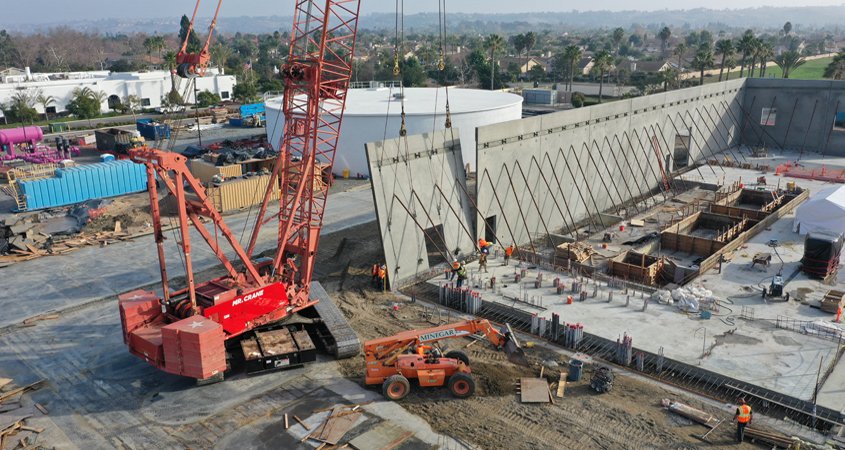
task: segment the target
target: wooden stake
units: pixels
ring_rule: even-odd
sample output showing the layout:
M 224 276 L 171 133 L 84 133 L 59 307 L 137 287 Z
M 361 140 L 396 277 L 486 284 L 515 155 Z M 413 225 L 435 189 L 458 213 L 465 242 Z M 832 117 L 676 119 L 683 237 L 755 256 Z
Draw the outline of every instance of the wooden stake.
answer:
M 287 430 L 289 427 L 289 417 L 287 413 L 285 413 L 284 416 L 284 428 Z
M 49 411 L 44 406 L 39 403 L 35 403 L 34 405 L 39 411 L 45 415 L 49 415 Z
M 310 431 L 309 427 L 296 415 L 293 415 L 293 417 L 306 431 Z

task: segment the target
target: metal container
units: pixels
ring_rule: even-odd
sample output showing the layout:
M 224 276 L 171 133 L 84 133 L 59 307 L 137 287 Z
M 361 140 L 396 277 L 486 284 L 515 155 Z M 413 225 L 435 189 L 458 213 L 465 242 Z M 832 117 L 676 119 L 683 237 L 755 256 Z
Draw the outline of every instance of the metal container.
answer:
M 154 121 L 153 119 L 138 119 L 136 122 L 136 129 L 145 139 L 153 141 L 169 139 L 171 134 L 171 129 L 169 125 Z
M 526 104 L 546 105 L 550 106 L 555 104 L 557 99 L 557 91 L 544 89 L 523 89 L 523 97 Z
M 96 130 L 95 133 L 96 146 L 98 150 L 106 152 L 115 152 L 117 144 L 131 145 L 132 133 L 127 131 L 115 128 L 109 128 L 111 129 L 100 130 Z
M 219 185 L 210 187 L 207 192 L 209 197 L 217 210 L 221 212 L 231 212 L 250 207 L 261 202 L 269 181 L 271 175 L 261 175 L 248 178 L 230 180 Z M 271 196 L 271 200 L 278 200 L 279 196 L 279 189 L 273 189 Z
M 51 178 L 27 181 L 18 183 L 26 202 L 26 209 L 31 210 L 68 205 L 94 199 L 118 196 L 130 193 L 145 191 L 147 187 L 147 177 L 144 165 L 136 164 L 130 161 L 111 161 L 100 163 L 63 168 L 55 170 L 55 177 Z
M 582 375 L 583 363 L 582 361 L 575 359 L 571 359 L 569 365 L 569 373 L 566 381 L 576 382 L 580 380 Z

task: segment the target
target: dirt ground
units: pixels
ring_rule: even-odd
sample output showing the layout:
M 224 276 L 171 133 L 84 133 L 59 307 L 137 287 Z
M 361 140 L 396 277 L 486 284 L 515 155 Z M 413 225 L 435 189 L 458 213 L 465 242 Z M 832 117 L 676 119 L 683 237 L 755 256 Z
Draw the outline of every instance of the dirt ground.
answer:
M 467 349 L 477 388 L 475 396 L 464 400 L 453 399 L 444 387 L 423 389 L 413 385 L 411 394 L 401 402 L 409 410 L 425 418 L 435 430 L 484 448 L 535 449 L 562 448 L 582 449 L 703 448 L 757 448 L 751 444 L 735 445 L 733 439 L 734 425 L 729 422 L 718 428 L 704 442 L 695 437 L 709 429 L 670 413 L 660 406 L 660 399 L 670 398 L 724 417 L 724 413 L 704 404 L 691 396 L 678 395 L 656 384 L 625 376 L 617 376 L 612 392 L 598 395 L 587 386 L 591 371 L 587 368 L 580 382 L 567 384 L 565 398 L 555 399 L 555 404 L 523 404 L 518 401 L 514 385 L 520 377 L 537 377 L 540 367 L 526 368 L 510 364 L 503 354 L 480 342 Z M 362 341 L 390 335 L 402 330 L 434 326 L 437 320 L 429 323 L 423 315 L 427 305 L 370 288 L 370 266 L 379 259 L 380 247 L 378 230 L 374 223 L 322 238 L 318 258 L 316 279 L 320 280 L 339 305 Z M 363 385 L 363 356 L 339 362 L 343 375 Z M 535 347 L 528 350 L 528 356 L 535 362 L 552 359 L 563 368 L 569 362 L 565 356 Z M 454 339 L 442 342 L 452 349 L 462 348 L 474 341 L 467 339 Z M 557 381 L 560 368 L 544 371 L 550 382 Z M 399 304 L 399 312 L 393 312 L 393 304 Z M 381 386 L 371 386 L 373 390 L 380 391 Z
M 148 193 L 142 193 L 124 196 L 116 198 L 102 208 L 102 212 L 87 223 L 82 231 L 93 233 L 104 231 L 115 231 L 115 222 L 120 221 L 122 231 L 132 235 L 152 230 L 152 221 L 150 213 L 149 198 Z

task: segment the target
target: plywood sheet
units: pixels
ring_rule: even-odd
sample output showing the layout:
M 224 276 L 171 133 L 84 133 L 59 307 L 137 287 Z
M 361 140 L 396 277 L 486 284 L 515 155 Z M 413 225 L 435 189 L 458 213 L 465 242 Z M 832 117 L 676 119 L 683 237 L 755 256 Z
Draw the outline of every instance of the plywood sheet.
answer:
M 539 378 L 520 378 L 521 397 L 520 401 L 523 403 L 546 403 L 550 402 L 549 387 L 548 383 L 545 379 Z
M 360 450 L 390 450 L 395 448 L 414 435 L 412 433 L 391 422 L 383 422 L 363 434 L 356 437 L 349 444 L 354 448 Z

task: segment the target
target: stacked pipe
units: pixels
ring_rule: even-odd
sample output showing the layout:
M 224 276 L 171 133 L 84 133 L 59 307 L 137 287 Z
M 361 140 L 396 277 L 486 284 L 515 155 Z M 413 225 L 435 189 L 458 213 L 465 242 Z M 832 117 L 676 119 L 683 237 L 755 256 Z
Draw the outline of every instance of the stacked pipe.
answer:
M 576 324 L 565 324 L 565 327 L 563 337 L 563 346 L 571 348 L 577 348 L 578 345 L 583 338 L 583 324 L 578 323 Z
M 480 293 L 471 290 L 467 288 L 457 288 L 447 282 L 440 286 L 438 303 L 442 305 L 470 314 L 477 314 L 482 305 L 482 298 Z
M 555 313 L 552 314 L 551 331 L 551 338 L 555 343 L 559 339 L 560 335 L 560 316 Z
M 627 332 L 621 338 L 617 338 L 616 347 L 616 362 L 622 365 L 627 366 L 631 365 L 632 359 L 632 337 L 627 335 Z

